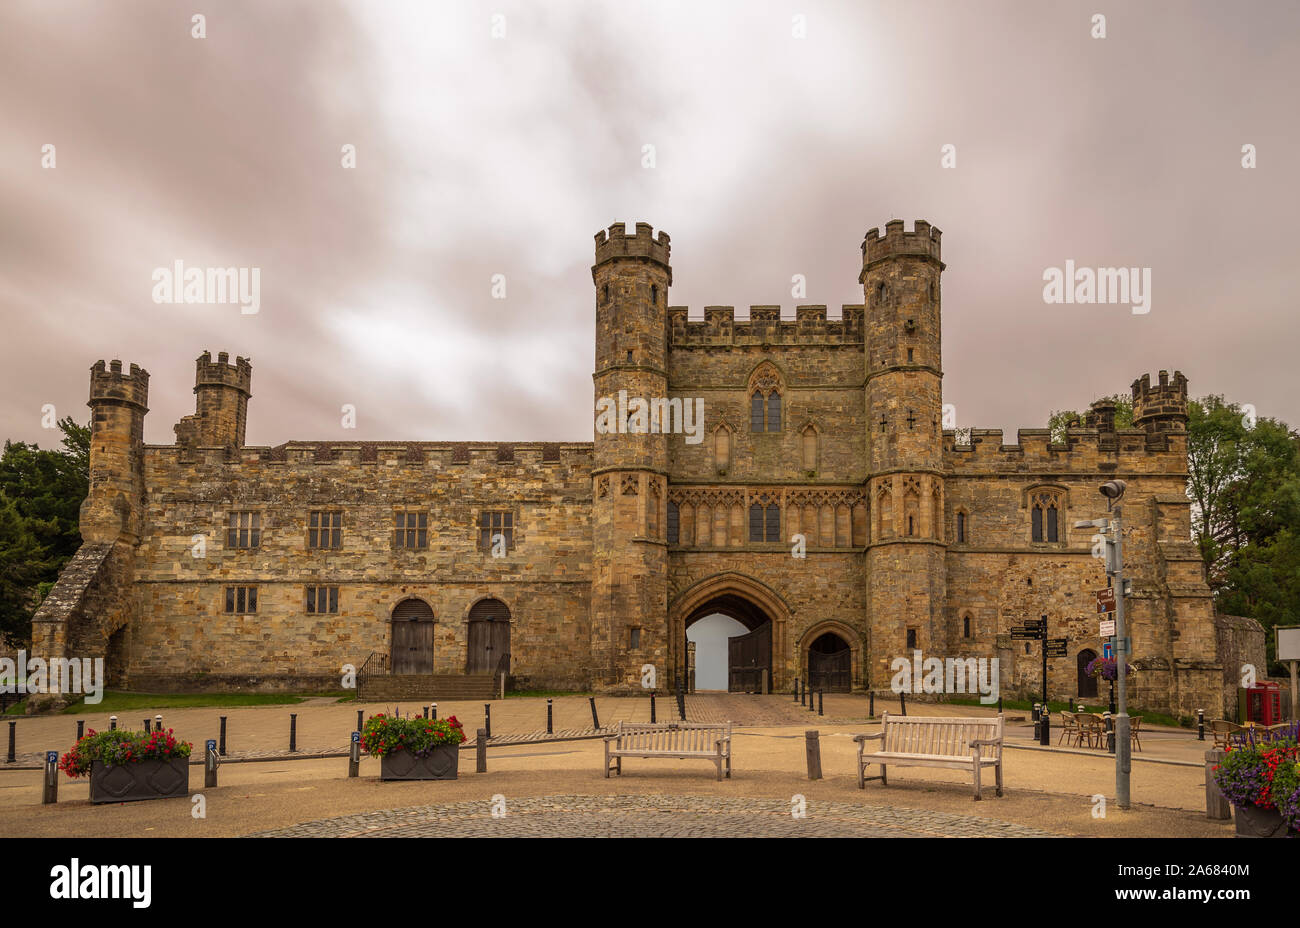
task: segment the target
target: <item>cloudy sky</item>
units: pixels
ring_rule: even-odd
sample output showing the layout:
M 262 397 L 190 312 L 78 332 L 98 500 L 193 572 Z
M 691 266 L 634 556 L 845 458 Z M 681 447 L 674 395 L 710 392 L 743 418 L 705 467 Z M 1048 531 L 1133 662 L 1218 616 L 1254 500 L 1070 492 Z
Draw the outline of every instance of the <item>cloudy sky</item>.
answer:
M 290 439 L 591 440 L 593 343 L 592 234 L 615 221 L 647 221 L 673 236 L 674 305 L 703 306 L 824 303 L 861 303 L 858 275 L 863 232 L 892 218 L 926 218 L 944 231 L 944 392 L 962 427 L 1042 427 L 1051 409 L 1076 408 L 1162 368 L 1184 370 L 1194 395 L 1215 392 L 1300 425 L 1297 296 L 1300 136 L 1294 92 L 1300 85 L 1300 7 L 1294 3 L 1088 2 L 490 2 L 6 2 L 0 6 L 0 348 L 2 437 L 55 444 L 41 407 L 86 420 L 88 368 L 99 358 L 136 362 L 152 373 L 146 441 L 172 442 L 172 424 L 193 410 L 193 361 L 205 348 L 253 359 L 249 444 L 277 444 Z M 1151 312 L 1135 316 L 1126 305 L 1046 305 L 1042 272 L 1065 264 L 1151 268 Z M 261 268 L 261 308 L 154 303 L 152 271 L 183 264 Z M 356 405 L 357 429 L 341 429 L 340 406 Z M 807 298 L 791 297 L 791 275 L 807 275 Z M 1257 168 L 1242 168 L 1242 146 L 1255 145 Z M 492 298 L 494 274 L 505 275 L 506 300 Z M 342 167 L 342 146 L 355 145 L 356 168 Z M 193 13 L 204 13 L 206 38 L 194 38 Z M 955 146 L 955 168 L 941 165 L 942 146 Z M 1095 12 L 1105 14 L 1105 38 L 1093 38 Z M 54 145 L 55 167 L 42 167 L 44 145 Z M 655 166 L 643 167 L 643 145 L 654 145 Z

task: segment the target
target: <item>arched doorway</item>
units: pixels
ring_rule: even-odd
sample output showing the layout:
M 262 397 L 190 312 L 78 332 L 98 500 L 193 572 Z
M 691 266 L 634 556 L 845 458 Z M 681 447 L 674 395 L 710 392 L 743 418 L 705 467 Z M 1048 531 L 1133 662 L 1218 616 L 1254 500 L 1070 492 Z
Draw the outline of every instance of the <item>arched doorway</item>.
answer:
M 1098 696 L 1098 679 L 1086 673 L 1088 664 L 1098 657 L 1095 651 L 1088 649 L 1084 649 L 1077 655 L 1077 686 L 1078 696 L 1086 698 L 1094 698 Z
M 433 646 L 434 614 L 430 606 L 421 599 L 409 598 L 397 603 L 392 612 L 391 621 L 392 628 L 390 664 L 392 674 L 431 674 L 433 670 Z
M 495 599 L 483 599 L 474 604 L 470 611 L 468 621 L 466 673 L 510 673 L 510 611 L 503 601 Z
M 734 594 L 721 594 L 699 605 L 686 618 L 684 625 L 689 641 L 692 637 L 690 629 L 698 623 L 708 623 L 700 627 L 717 635 L 719 628 L 726 636 L 726 652 L 719 647 L 712 652 L 701 652 L 699 645 L 701 636 L 697 635 L 696 670 L 696 689 L 706 688 L 701 681 L 705 679 L 726 680 L 725 689 L 730 692 L 761 692 L 766 678 L 767 686 L 771 688 L 772 656 L 772 622 L 763 610 L 742 596 Z M 704 660 L 714 661 L 716 666 L 705 666 Z M 730 620 L 719 624 L 718 618 Z M 719 666 L 725 658 L 725 668 Z
M 687 625 L 711 614 L 720 613 L 734 618 L 753 633 L 766 623 L 768 640 L 766 649 L 759 648 L 766 656 L 770 671 L 769 684 L 773 692 L 789 685 L 798 671 L 796 656 L 788 637 L 791 609 L 775 590 L 758 580 L 734 571 L 724 571 L 699 580 L 672 598 L 669 604 L 668 618 L 671 647 L 669 671 L 674 678 L 685 673 L 687 665 Z
M 813 690 L 821 692 L 850 692 L 852 680 L 852 652 L 849 643 L 836 633 L 828 631 L 818 636 L 808 647 L 808 684 Z
M 695 678 L 687 683 L 696 691 L 728 691 L 730 687 L 729 660 L 730 651 L 729 642 L 730 638 L 748 635 L 749 629 L 735 618 L 719 613 L 699 617 L 689 625 L 686 631 L 688 642 L 694 645 L 693 664 L 688 661 L 688 669 L 693 669 Z

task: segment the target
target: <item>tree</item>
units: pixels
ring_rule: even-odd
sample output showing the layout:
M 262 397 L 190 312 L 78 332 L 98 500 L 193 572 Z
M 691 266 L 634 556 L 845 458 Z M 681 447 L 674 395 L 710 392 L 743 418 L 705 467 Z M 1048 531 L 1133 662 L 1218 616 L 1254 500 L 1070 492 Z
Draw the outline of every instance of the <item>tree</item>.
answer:
M 1073 425 L 1081 428 L 1086 420 L 1085 414 L 1074 410 L 1060 410 L 1051 412 L 1048 422 L 1048 427 L 1051 432 L 1051 441 L 1058 443 L 1064 442 L 1066 428 Z M 1116 407 L 1115 416 L 1115 427 L 1120 430 L 1133 427 L 1132 395 L 1115 394 L 1101 398 L 1114 403 Z
M 80 547 L 79 510 L 89 490 L 90 429 L 67 417 L 58 423 L 63 434 L 61 450 L 43 450 L 34 444 L 6 441 L 0 460 L 0 635 L 19 645 L 30 640 L 32 616 L 40 600 L 57 579 L 58 572 Z

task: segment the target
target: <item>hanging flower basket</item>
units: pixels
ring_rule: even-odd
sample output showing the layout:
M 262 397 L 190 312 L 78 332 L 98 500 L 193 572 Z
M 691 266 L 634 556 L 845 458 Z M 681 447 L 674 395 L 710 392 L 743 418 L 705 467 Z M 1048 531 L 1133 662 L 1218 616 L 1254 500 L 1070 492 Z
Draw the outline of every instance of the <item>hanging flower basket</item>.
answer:
M 1116 659 L 1110 658 L 1098 657 L 1089 662 L 1085 668 L 1085 675 L 1114 682 L 1118 677 L 1118 668 Z M 1134 675 L 1138 670 L 1131 664 L 1126 664 L 1126 675 Z

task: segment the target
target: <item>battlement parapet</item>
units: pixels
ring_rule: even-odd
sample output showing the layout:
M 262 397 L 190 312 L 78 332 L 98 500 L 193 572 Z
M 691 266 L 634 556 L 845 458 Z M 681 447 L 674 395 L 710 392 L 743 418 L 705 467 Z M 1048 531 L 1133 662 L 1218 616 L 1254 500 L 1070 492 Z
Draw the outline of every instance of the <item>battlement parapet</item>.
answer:
M 1132 383 L 1133 424 L 1150 432 L 1186 431 L 1187 415 L 1187 378 L 1179 371 L 1175 371 L 1171 381 L 1168 371 L 1161 370 L 1158 375 L 1158 384 L 1153 387 L 1148 373 Z
M 670 256 L 670 236 L 661 230 L 655 238 L 650 224 L 639 222 L 635 224 L 634 235 L 627 235 L 625 223 L 613 223 L 607 230 L 603 230 L 595 234 L 595 263 L 592 269 L 594 281 L 596 268 L 609 261 L 624 258 L 642 259 L 662 265 L 669 272 L 669 283 L 671 283 Z
M 841 319 L 828 319 L 826 305 L 804 305 L 796 307 L 795 319 L 782 319 L 779 305 L 764 304 L 751 306 L 749 320 L 736 320 L 734 306 L 705 306 L 703 320 L 690 320 L 688 307 L 670 306 L 666 317 L 671 348 L 682 348 L 748 344 L 795 345 L 861 344 L 863 336 L 864 305 L 860 304 L 843 305 Z
M 880 236 L 878 227 L 868 230 L 861 246 L 864 270 L 877 261 L 902 255 L 909 255 L 930 258 L 941 263 L 941 231 L 927 221 L 919 219 L 914 221 L 914 231 L 906 232 L 904 220 L 892 220 L 885 224 L 885 233 Z
M 1016 444 L 1006 444 L 1002 429 L 970 429 L 968 444 L 957 444 L 957 430 L 945 430 L 943 434 L 944 458 L 960 470 L 969 467 L 980 471 L 1000 472 L 1025 470 L 1039 466 L 1065 472 L 1095 473 L 1109 471 L 1140 473 L 1174 473 L 1186 471 L 1186 435 L 1148 432 L 1142 428 L 1105 432 L 1096 429 L 1071 427 L 1066 429 L 1064 442 L 1052 442 L 1050 429 L 1018 429 Z
M 130 364 L 127 373 L 123 373 L 121 361 L 114 359 L 107 366 L 104 360 L 99 360 L 92 367 L 89 400 L 90 405 L 101 404 L 131 405 L 147 412 L 149 373 L 134 363 Z
M 213 362 L 210 351 L 204 351 L 196 361 L 196 388 L 210 385 L 232 387 L 247 395 L 251 395 L 251 363 L 248 358 L 238 357 L 233 365 L 229 363 L 229 354 L 223 351 L 218 354 L 217 361 Z
M 593 443 L 523 442 L 308 442 L 291 441 L 277 446 L 239 448 L 235 455 L 230 455 L 225 448 L 176 445 L 149 445 L 145 450 L 164 458 L 175 457 L 180 464 L 198 462 L 238 467 L 242 465 L 376 465 L 381 466 L 450 468 L 454 465 L 469 465 L 531 467 L 591 467 Z

